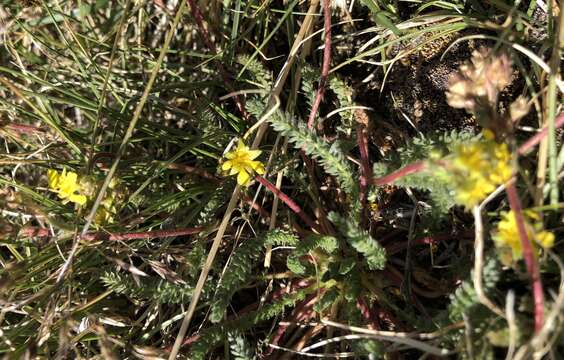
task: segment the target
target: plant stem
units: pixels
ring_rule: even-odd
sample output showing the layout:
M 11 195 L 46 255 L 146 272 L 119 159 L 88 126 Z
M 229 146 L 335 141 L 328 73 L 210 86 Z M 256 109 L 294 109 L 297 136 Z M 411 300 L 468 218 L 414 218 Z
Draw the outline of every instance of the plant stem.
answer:
M 161 230 L 141 232 L 121 233 L 91 232 L 81 237 L 81 240 L 91 241 L 100 240 L 121 241 L 128 240 L 145 239 L 160 238 L 181 236 L 199 233 L 206 229 L 205 227 L 197 227 L 193 228 L 184 228 L 168 230 Z M 41 228 L 28 227 L 22 229 L 19 234 L 20 236 L 29 237 L 49 237 L 50 235 L 49 229 Z
M 393 183 L 395 181 L 405 176 L 415 173 L 419 172 L 425 169 L 426 163 L 422 161 L 416 161 L 401 168 L 385 176 L 380 178 L 372 179 L 372 184 L 379 186 Z
M 528 236 L 522 211 L 521 203 L 515 186 L 515 182 L 513 181 L 507 185 L 507 194 L 510 206 L 514 213 L 521 242 L 523 255 L 528 272 L 530 277 L 533 294 L 534 306 L 534 317 L 535 333 L 539 333 L 543 326 L 544 310 L 544 296 L 539 267 L 533 248 L 532 241 Z
M 298 204 L 293 201 L 289 196 L 285 194 L 266 179 L 260 175 L 256 175 L 255 178 L 257 181 L 268 189 L 277 197 L 281 200 L 295 213 L 301 218 L 303 222 L 313 229 L 320 231 L 319 228 L 307 214 L 305 214 Z
M 318 111 L 319 107 L 324 95 L 327 80 L 330 69 L 331 53 L 331 18 L 330 5 L 328 0 L 323 1 L 324 19 L 324 28 L 325 38 L 323 58 L 322 68 L 317 92 L 307 123 L 308 128 L 311 129 Z
M 360 192 L 360 200 L 363 207 L 366 201 L 368 184 L 370 178 L 372 178 L 372 174 L 370 166 L 370 161 L 368 149 L 367 128 L 367 124 L 359 123 L 357 130 L 357 140 L 359 148 L 361 160 Z
M 558 181 L 556 131 L 555 120 L 557 108 L 557 102 L 559 98 L 556 83 L 560 67 L 560 56 L 561 50 L 564 45 L 564 36 L 562 36 L 564 24 L 564 13 L 561 8 L 558 17 L 557 22 L 553 36 L 554 41 L 550 65 L 551 71 L 549 75 L 546 98 L 547 102 L 546 115 L 546 121 L 548 129 L 548 152 L 549 172 L 550 194 L 550 204 L 554 206 L 558 203 Z
M 546 137 L 549 131 L 548 127 L 544 127 L 541 131 L 533 136 L 523 144 L 519 147 L 518 151 L 519 155 L 523 155 L 527 154 L 530 150 L 539 144 L 544 137 Z M 564 113 L 561 113 L 555 120 L 554 124 L 554 128 L 557 129 L 564 125 Z

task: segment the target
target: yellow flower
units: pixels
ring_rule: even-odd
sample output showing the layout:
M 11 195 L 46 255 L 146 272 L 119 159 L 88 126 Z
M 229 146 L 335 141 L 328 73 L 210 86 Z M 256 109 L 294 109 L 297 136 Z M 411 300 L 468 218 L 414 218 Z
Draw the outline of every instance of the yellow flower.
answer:
M 551 248 L 554 246 L 555 237 L 553 233 L 548 231 L 541 231 L 536 234 L 536 239 L 535 237 L 536 242 L 544 248 L 546 249 Z
M 250 150 L 240 139 L 237 148 L 227 153 L 225 156 L 227 160 L 222 165 L 222 170 L 229 171 L 229 175 L 233 175 L 237 174 L 237 181 L 239 185 L 246 186 L 249 184 L 251 177 L 255 172 L 261 175 L 265 173 L 264 165 L 259 161 L 254 160 L 261 154 L 261 150 Z
M 87 201 L 87 197 L 81 193 L 81 189 L 77 181 L 78 175 L 73 172 L 67 172 L 65 168 L 60 175 L 56 170 L 50 169 L 48 171 L 48 182 L 49 188 L 56 192 L 61 199 L 63 199 L 63 203 L 69 202 L 69 201 L 83 206 Z
M 474 206 L 484 199 L 500 185 L 508 181 L 512 177 L 511 155 L 506 144 L 497 144 L 488 133 L 485 133 L 486 140 L 478 140 L 457 146 L 454 150 L 450 163 L 447 167 L 447 177 L 455 189 L 457 201 L 469 208 Z
M 522 258 L 522 245 L 518 230 L 516 218 L 513 211 L 503 212 L 501 221 L 497 225 L 497 230 L 493 237 L 494 240 L 497 247 L 502 248 L 510 248 L 512 252 L 513 258 L 515 260 Z M 528 238 L 532 240 L 545 249 L 550 248 L 554 245 L 554 234 L 548 231 L 542 230 L 542 224 L 537 214 L 531 211 L 525 211 L 524 214 L 525 227 L 527 232 Z M 530 223 L 535 220 L 534 224 Z

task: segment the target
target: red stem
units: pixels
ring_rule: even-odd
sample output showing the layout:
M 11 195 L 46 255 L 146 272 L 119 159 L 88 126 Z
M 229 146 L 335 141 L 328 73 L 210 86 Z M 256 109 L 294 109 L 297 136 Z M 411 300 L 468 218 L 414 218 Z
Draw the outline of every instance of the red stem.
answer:
M 203 40 L 206 45 L 212 52 L 216 53 L 216 49 L 215 44 L 211 41 L 208 29 L 204 25 L 204 18 L 202 13 L 199 8 L 193 0 L 187 0 L 191 11 L 192 16 L 195 20 L 202 36 Z
M 548 131 L 548 127 L 544 127 L 541 131 L 533 136 L 523 144 L 519 147 L 518 152 L 520 156 L 525 154 L 541 142 L 543 138 L 547 135 Z M 564 114 L 560 114 L 555 120 L 555 130 L 564 125 Z
M 267 221 L 270 219 L 270 214 L 256 201 L 250 197 L 245 195 L 243 197 L 242 195 L 242 200 L 258 213 L 259 215 Z
M 370 167 L 370 160 L 368 151 L 367 128 L 365 124 L 359 124 L 357 128 L 357 138 L 361 159 L 361 165 L 360 188 L 360 199 L 362 206 L 365 203 L 367 194 L 368 180 L 372 178 L 372 173 Z
M 527 233 L 525 222 L 522 211 L 521 203 L 515 186 L 515 182 L 511 181 L 507 186 L 506 190 L 510 206 L 514 213 L 521 242 L 523 255 L 528 272 L 530 277 L 533 294 L 534 306 L 534 317 L 535 333 L 539 333 L 543 326 L 544 310 L 544 296 L 539 266 L 533 248 L 532 242 Z
M 311 294 L 304 300 L 296 306 L 291 315 L 286 321 L 290 323 L 293 322 L 302 322 L 307 320 L 313 316 L 313 307 L 318 300 L 318 294 Z M 284 335 L 286 331 L 293 324 L 286 324 L 284 325 L 279 325 L 270 343 L 276 346 Z M 270 355 L 274 349 L 273 347 L 268 347 L 270 348 L 266 351 L 266 355 Z M 323 292 L 323 289 L 320 290 Z
M 407 165 L 392 173 L 380 178 L 372 179 L 372 185 L 383 185 L 392 183 L 402 177 L 422 171 L 425 167 L 425 162 L 418 161 Z M 519 147 L 518 151 L 519 155 L 523 155 L 539 144 L 548 132 L 548 128 L 546 127 L 538 133 L 532 137 Z M 564 114 L 560 114 L 555 120 L 555 129 L 564 126 Z
M 82 239 L 87 241 L 102 240 L 118 241 L 129 240 L 159 238 L 179 236 L 190 235 L 198 233 L 207 228 L 204 227 L 198 227 L 194 228 L 186 228 L 170 230 L 162 230 L 142 232 L 122 233 L 116 233 L 94 232 L 86 234 Z M 35 228 L 27 227 L 20 230 L 20 235 L 26 237 L 46 237 L 50 236 L 49 230 L 42 228 Z
M 379 186 L 393 183 L 395 181 L 405 176 L 415 173 L 419 172 L 425 169 L 426 165 L 424 161 L 416 161 L 401 168 L 392 173 L 380 178 L 372 179 L 372 184 Z
M 290 197 L 285 194 L 266 179 L 259 175 L 255 175 L 255 179 L 261 184 L 271 191 L 271 192 L 281 200 L 295 213 L 301 218 L 303 222 L 313 229 L 320 231 L 319 227 L 316 225 L 308 215 L 304 213 L 297 203 L 294 202 Z
M 38 133 L 42 133 L 45 131 L 35 126 L 34 126 L 23 124 L 11 123 L 3 125 L 1 124 L 0 123 L 0 127 L 4 127 L 4 128 L 15 131 L 19 133 L 31 134 Z
M 319 107 L 324 95 L 327 79 L 329 74 L 331 57 L 331 15 L 329 1 L 323 1 L 324 17 L 324 23 L 325 41 L 324 48 L 322 69 L 320 77 L 319 85 L 313 105 L 309 116 L 307 125 L 309 129 L 311 129 L 318 111 Z
M 380 326 L 377 319 L 372 310 L 368 305 L 365 300 L 361 295 L 357 299 L 356 305 L 364 319 L 368 321 L 368 325 L 367 327 L 372 330 L 381 330 Z

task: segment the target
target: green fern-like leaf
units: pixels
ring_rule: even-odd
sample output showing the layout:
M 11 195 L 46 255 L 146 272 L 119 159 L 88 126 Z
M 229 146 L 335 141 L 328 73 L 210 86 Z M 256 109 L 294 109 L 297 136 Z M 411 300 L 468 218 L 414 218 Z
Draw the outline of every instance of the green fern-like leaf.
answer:
M 281 133 L 289 138 L 296 148 L 304 150 L 306 154 L 318 160 L 328 174 L 335 176 L 344 191 L 349 195 L 351 199 L 357 199 L 358 188 L 354 178 L 354 172 L 347 162 L 344 155 L 337 146 L 330 146 L 312 132 L 307 129 L 303 123 L 296 125 L 292 124 L 285 116 L 279 114 L 276 116 L 272 116 L 269 120 L 276 131 Z
M 246 284 L 251 278 L 253 266 L 256 264 L 261 255 L 261 248 L 270 245 L 277 245 L 290 246 L 298 244 L 299 240 L 295 235 L 280 229 L 276 229 L 268 232 L 262 237 L 243 243 L 234 253 L 226 270 L 223 278 L 217 288 L 211 308 L 210 315 L 211 322 L 218 322 L 222 320 L 226 309 L 234 294 Z M 321 246 L 326 244 L 322 242 Z
M 229 185 L 222 185 L 215 190 L 210 194 L 208 196 L 202 209 L 198 215 L 197 223 L 200 225 L 210 224 L 211 222 L 215 221 L 216 217 L 216 213 L 228 200 L 231 192 L 229 188 L 226 187 Z
M 261 253 L 262 242 L 256 240 L 252 240 L 244 243 L 235 251 L 228 266 L 221 282 L 217 288 L 211 308 L 210 315 L 210 320 L 216 323 L 222 320 L 226 309 L 233 295 L 244 285 L 249 281 L 252 273 L 252 269 L 254 265 L 260 257 Z
M 264 243 L 265 246 L 294 246 L 299 243 L 299 239 L 293 234 L 284 230 L 280 229 L 274 229 L 269 231 L 265 234 Z
M 102 275 L 101 279 L 105 286 L 114 290 L 116 293 L 121 294 L 140 300 L 155 300 L 161 303 L 176 304 L 183 303 L 191 298 L 193 291 L 193 287 L 189 285 L 174 284 L 161 279 L 142 279 L 140 285 L 136 284 L 134 280 L 129 276 L 125 276 L 116 272 L 106 272 Z
M 461 359 L 494 359 L 493 346 L 486 334 L 492 335 L 501 331 L 508 325 L 505 320 L 497 317 L 488 309 L 479 302 L 472 280 L 473 271 L 451 296 L 451 302 L 447 310 L 448 320 L 444 323 L 449 323 L 463 321 L 472 329 L 470 333 L 465 333 L 464 331 L 452 332 L 443 339 L 453 344 L 451 345 L 461 349 Z M 483 286 L 485 293 L 492 297 L 501 273 L 501 268 L 495 256 L 489 256 L 486 260 L 483 270 Z M 475 349 L 474 354 L 470 357 L 466 350 L 468 339 L 472 344 L 472 348 Z
M 313 289 L 307 288 L 295 292 L 284 297 L 273 303 L 267 304 L 256 311 L 245 314 L 235 320 L 223 322 L 222 324 L 211 327 L 202 331 L 198 340 L 192 345 L 189 357 L 191 359 L 204 359 L 207 354 L 225 340 L 225 337 L 228 332 L 234 330 L 243 332 L 255 326 L 262 321 L 268 320 L 283 313 L 289 307 L 293 306 L 298 302 L 304 299 Z
M 314 290 L 307 288 L 306 289 L 302 289 L 290 295 L 285 296 L 281 299 L 273 303 L 265 305 L 260 309 L 255 312 L 250 313 L 243 316 L 239 319 L 238 323 L 243 329 L 247 329 L 251 327 L 255 324 L 272 318 L 283 313 L 287 308 L 293 306 L 298 302 L 305 299 L 308 294 Z
M 251 57 L 247 55 L 241 55 L 237 57 L 237 62 L 242 65 L 245 66 L 245 70 L 252 75 L 252 81 L 259 84 L 264 90 L 270 89 L 273 83 L 272 73 L 268 70 L 256 59 L 251 59 Z
M 239 331 L 233 330 L 227 333 L 227 337 L 230 347 L 230 352 L 234 360 L 252 360 L 256 359 L 254 352 L 250 347 L 243 335 Z
M 331 90 L 335 93 L 337 100 L 337 105 L 339 108 L 350 107 L 356 105 L 352 100 L 353 92 L 350 86 L 347 85 L 344 80 L 337 76 L 331 76 L 329 79 L 329 86 Z M 337 126 L 337 130 L 346 135 L 350 136 L 354 127 L 354 110 L 349 109 L 338 112 L 341 119 L 341 124 Z
M 312 235 L 301 241 L 297 247 L 287 259 L 287 266 L 290 271 L 301 275 L 305 274 L 308 270 L 315 271 L 312 267 L 308 265 L 299 258 L 307 254 L 311 251 L 317 249 L 323 250 L 325 253 L 330 254 L 334 252 L 338 247 L 338 242 L 336 238 L 332 236 L 322 235 Z
M 470 277 L 462 282 L 462 283 L 451 297 L 451 302 L 448 309 L 449 317 L 452 321 L 461 321 L 463 318 L 463 314 L 476 314 L 476 308 L 484 307 L 479 302 L 476 292 L 474 288 L 472 279 L 473 275 L 473 270 Z M 487 293 L 494 289 L 498 280 L 499 280 L 501 272 L 500 266 L 494 256 L 491 256 L 484 265 L 482 278 L 484 291 Z
M 329 220 L 333 222 L 345 237 L 351 246 L 365 257 L 369 268 L 373 270 L 380 270 L 385 267 L 386 259 L 386 253 L 379 243 L 372 238 L 368 232 L 362 229 L 357 223 L 350 219 L 346 219 L 334 212 L 330 212 L 328 216 Z
M 256 96 L 249 98 L 246 103 L 246 108 L 248 112 L 256 118 L 259 119 L 263 114 L 266 108 L 266 98 L 258 97 L 259 96 Z M 277 116 L 276 114 L 273 116 Z
M 209 352 L 217 347 L 217 345 L 225 340 L 226 330 L 224 326 L 218 326 L 206 329 L 200 333 L 197 341 L 191 346 L 189 359 L 196 360 L 204 360 Z
M 316 91 L 315 82 L 319 80 L 319 70 L 316 70 L 312 67 L 304 64 L 302 68 L 302 83 L 301 85 L 302 89 L 303 97 L 307 105 L 306 109 L 308 114 L 311 110 L 316 96 Z M 318 114 L 315 116 L 318 118 Z

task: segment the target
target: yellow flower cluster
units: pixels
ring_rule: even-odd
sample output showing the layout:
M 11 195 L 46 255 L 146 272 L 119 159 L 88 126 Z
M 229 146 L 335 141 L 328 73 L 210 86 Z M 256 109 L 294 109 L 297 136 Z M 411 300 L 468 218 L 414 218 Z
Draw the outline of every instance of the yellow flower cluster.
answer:
M 264 166 L 261 161 L 254 160 L 261 154 L 261 150 L 250 150 L 240 139 L 237 146 L 237 147 L 225 155 L 226 160 L 222 165 L 222 171 L 229 171 L 229 175 L 237 175 L 237 183 L 242 186 L 246 186 L 250 183 L 251 177 L 255 172 L 260 175 L 264 174 L 265 170 Z
M 49 188 L 58 194 L 59 198 L 63 199 L 63 203 L 72 202 L 82 206 L 86 203 L 87 197 L 81 193 L 81 188 L 78 182 L 78 175 L 73 172 L 67 172 L 65 168 L 60 174 L 55 170 L 49 168 L 47 175 Z
M 487 133 L 486 139 L 478 140 L 468 143 L 459 145 L 455 148 L 453 156 L 447 168 L 449 179 L 455 188 L 457 201 L 469 208 L 474 206 L 484 199 L 500 185 L 508 181 L 512 177 L 511 155 L 506 144 L 502 144 L 496 143 Z
M 65 169 L 60 173 L 53 169 L 49 169 L 47 173 L 48 181 L 48 185 L 50 189 L 57 193 L 58 197 L 62 199 L 64 203 L 72 202 L 81 206 L 85 205 L 89 198 L 93 197 L 95 193 L 95 183 L 87 178 L 79 178 L 76 172 L 69 172 Z M 117 181 L 112 180 L 110 184 L 108 193 L 101 203 L 98 209 L 94 220 L 96 224 L 101 224 L 113 222 L 113 215 L 117 210 L 115 199 Z
M 502 219 L 497 225 L 497 230 L 493 237 L 496 245 L 501 248 L 507 248 L 511 249 L 513 259 L 516 260 L 522 258 L 522 246 L 518 230 L 515 213 L 512 211 L 502 213 Z M 532 211 L 524 211 L 525 225 L 527 232 L 528 238 L 545 249 L 550 248 L 554 245 L 555 237 L 553 233 L 543 230 L 539 215 Z

